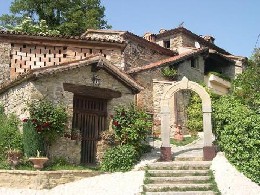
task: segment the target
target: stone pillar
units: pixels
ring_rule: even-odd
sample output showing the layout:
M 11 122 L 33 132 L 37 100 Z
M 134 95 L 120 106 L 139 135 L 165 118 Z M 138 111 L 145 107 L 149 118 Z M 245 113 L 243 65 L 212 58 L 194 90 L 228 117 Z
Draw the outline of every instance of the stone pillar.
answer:
M 216 151 L 215 146 L 212 146 L 212 141 L 213 136 L 212 131 L 211 116 L 211 112 L 203 112 L 203 120 L 204 138 L 203 156 L 203 160 L 207 161 L 211 161 L 216 155 Z
M 171 147 L 170 144 L 170 112 L 169 108 L 167 104 L 165 104 L 161 109 L 161 136 L 162 140 L 161 153 L 161 160 L 164 161 L 172 161 Z

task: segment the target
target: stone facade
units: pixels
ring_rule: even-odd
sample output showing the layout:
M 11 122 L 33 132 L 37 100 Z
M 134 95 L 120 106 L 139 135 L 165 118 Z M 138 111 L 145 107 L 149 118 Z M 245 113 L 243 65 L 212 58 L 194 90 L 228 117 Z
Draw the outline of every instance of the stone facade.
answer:
M 10 79 L 10 74 L 9 76 L 10 68 L 10 56 L 11 48 L 11 44 L 7 42 L 0 42 L 0 84 Z
M 126 71 L 133 68 L 139 67 L 150 64 L 150 63 L 158 61 L 166 58 L 170 56 L 164 55 L 163 55 L 154 50 L 148 48 L 144 46 L 130 40 L 129 40 L 126 47 L 124 51 L 124 58 L 125 66 L 124 70 L 126 70 Z
M 14 113 L 21 119 L 28 117 L 28 112 L 25 111 L 28 102 L 32 99 L 32 95 L 30 94 L 34 94 L 37 90 L 33 84 L 34 83 L 29 82 L 25 82 L 12 88 L 3 93 L 0 94 L 0 102 L 4 107 L 6 113 L 9 114 Z
M 26 107 L 27 100 L 40 99 L 45 98 L 52 101 L 56 103 L 63 103 L 67 107 L 67 111 L 69 116 L 69 122 L 68 127 L 70 130 L 72 126 L 73 108 L 73 93 L 64 90 L 63 83 L 68 83 L 88 86 L 92 86 L 93 84 L 91 79 L 93 74 L 91 71 L 91 66 L 84 66 L 84 67 L 49 75 L 35 80 L 22 83 L 8 90 L 0 95 L 0 101 L 4 106 L 7 113 L 14 112 L 21 119 L 28 116 L 28 113 L 23 112 Z M 120 105 L 129 105 L 130 103 L 134 103 L 134 96 L 133 92 L 120 81 L 121 80 L 116 79 L 105 70 L 101 69 L 96 73 L 101 80 L 100 87 L 110 89 L 121 92 L 122 96 L 119 98 L 115 98 L 107 102 L 107 112 L 108 116 L 114 114 L 114 107 Z M 53 152 L 51 151 L 52 156 L 67 156 L 69 161 L 76 163 L 80 163 L 80 144 L 75 144 L 72 139 L 71 143 L 64 140 L 60 140 L 56 148 L 53 146 L 52 148 Z M 109 121 L 107 121 L 107 130 L 108 128 Z M 100 94 L 100 98 L 102 98 L 102 94 Z M 67 147 L 72 147 L 70 149 Z
M 71 140 L 70 138 L 60 137 L 56 142 L 51 145 L 50 150 L 50 159 L 60 158 L 64 158 L 69 162 L 73 164 L 78 164 L 80 163 L 81 153 L 81 141 L 79 140 Z
M 145 89 L 140 92 L 137 97 L 136 101 L 138 106 L 143 108 L 150 113 L 153 113 L 154 117 L 154 125 L 155 123 L 154 130 L 160 130 L 160 103 L 162 95 L 170 82 L 162 75 L 161 70 L 162 67 L 152 69 L 148 70 L 139 72 L 135 74 L 133 74 L 133 78 L 139 82 Z M 171 115 L 171 121 L 170 123 L 173 128 L 175 122 L 183 126 L 183 130 L 186 131 L 185 125 L 187 121 L 187 117 L 186 108 L 188 106 L 190 93 L 183 90 L 175 94 L 175 102 L 171 102 L 170 108 L 172 112 Z M 191 65 L 191 60 L 187 60 L 177 65 L 176 66 L 180 80 L 184 76 L 191 80 L 199 82 L 204 82 L 204 60 L 202 56 L 197 56 L 197 66 L 193 68 Z
M 0 187 L 13 188 L 21 188 L 41 190 L 42 189 L 50 189 L 59 185 L 79 180 L 88 177 L 96 176 L 96 175 L 100 174 L 99 172 L 86 170 L 71 170 L 65 171 L 67 170 L 59 171 L 42 171 L 10 170 L 1 170 L 0 173 Z

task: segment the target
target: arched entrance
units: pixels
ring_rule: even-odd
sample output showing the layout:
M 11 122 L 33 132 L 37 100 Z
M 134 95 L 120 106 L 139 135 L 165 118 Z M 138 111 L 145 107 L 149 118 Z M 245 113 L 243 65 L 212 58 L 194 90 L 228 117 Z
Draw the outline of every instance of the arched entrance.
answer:
M 203 87 L 193 81 L 189 81 L 185 76 L 181 81 L 174 83 L 166 89 L 162 97 L 161 102 L 161 128 L 162 132 L 161 136 L 162 136 L 161 159 L 164 161 L 171 161 L 172 159 L 170 143 L 170 123 L 169 125 L 170 117 L 170 112 L 169 103 L 173 100 L 174 94 L 180 90 L 187 89 L 191 90 L 195 92 L 199 95 L 202 100 L 203 123 L 204 140 L 203 155 L 204 160 L 211 160 L 215 157 L 216 151 L 215 153 L 215 148 L 212 144 L 213 138 L 212 130 L 211 115 L 212 111 L 211 104 L 211 100 L 209 95 Z

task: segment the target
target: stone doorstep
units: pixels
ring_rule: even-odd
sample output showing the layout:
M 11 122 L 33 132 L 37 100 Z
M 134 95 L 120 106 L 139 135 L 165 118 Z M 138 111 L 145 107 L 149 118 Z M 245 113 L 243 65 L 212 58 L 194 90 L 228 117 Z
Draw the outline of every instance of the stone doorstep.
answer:
M 144 194 L 149 195 L 215 195 L 215 192 L 211 191 L 178 191 L 180 192 L 172 191 L 169 191 L 165 192 L 147 192 Z
M 171 184 L 178 184 L 187 183 L 185 184 L 192 183 L 200 183 L 204 182 L 205 183 L 210 180 L 210 176 L 183 176 L 181 177 L 146 177 L 154 184 L 166 184 L 164 183 Z
M 178 177 L 186 176 L 190 176 L 196 174 L 202 176 L 204 175 L 207 176 L 209 172 L 209 170 L 148 170 L 148 173 L 153 175 L 154 176 L 167 176 L 175 174 L 180 176 Z M 173 176 L 176 177 L 178 176 Z
M 209 190 L 211 188 L 211 184 L 210 183 L 206 183 L 204 184 L 147 184 L 143 187 L 147 190 L 145 191 L 149 191 L 162 190 L 165 188 L 169 188 L 170 191 L 172 187 L 176 191 L 178 191 L 179 188 L 179 191 L 182 191 L 186 189 L 186 188 L 188 189 L 205 188 L 205 190 Z

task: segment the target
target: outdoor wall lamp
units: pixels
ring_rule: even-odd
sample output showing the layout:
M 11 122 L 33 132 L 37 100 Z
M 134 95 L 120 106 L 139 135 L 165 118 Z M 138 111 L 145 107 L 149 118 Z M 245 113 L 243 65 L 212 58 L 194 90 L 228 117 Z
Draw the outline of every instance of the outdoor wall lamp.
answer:
M 101 82 L 101 80 L 102 79 L 98 78 L 98 74 L 97 76 L 94 72 L 91 79 L 92 80 L 93 86 L 99 86 Z

